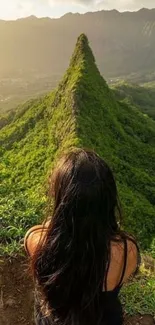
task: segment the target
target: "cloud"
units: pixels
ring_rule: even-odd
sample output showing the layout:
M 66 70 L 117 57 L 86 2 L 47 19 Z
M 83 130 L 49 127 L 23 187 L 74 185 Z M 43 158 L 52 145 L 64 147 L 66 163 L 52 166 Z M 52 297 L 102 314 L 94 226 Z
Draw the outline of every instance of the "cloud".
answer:
M 33 11 L 34 7 L 34 1 L 30 0 L 4 0 L 6 1 L 0 0 L 0 18 L 12 19 L 28 15 Z
M 108 9 L 129 10 L 136 10 L 143 7 L 150 8 L 151 8 L 155 7 L 155 0 L 110 0 L 41 0 L 44 1 L 50 1 L 48 2 L 52 5 L 57 5 L 61 4 L 66 5 L 64 4 L 71 5 L 81 5 L 85 7 L 92 7 L 92 9 Z
M 144 7 L 149 8 L 151 8 L 150 9 L 155 7 L 155 0 L 117 0 L 117 3 L 116 0 L 101 0 L 97 5 L 98 9 L 116 9 L 121 11 L 128 10 L 137 10 Z
M 17 5 L 18 8 L 20 12 L 29 13 L 34 9 L 34 5 L 33 1 L 29 0 L 23 0 L 25 1 L 20 1 Z
M 46 16 L 50 11 L 50 7 L 49 0 L 0 0 L 0 19 L 14 19 L 31 15 L 36 15 L 41 16 L 41 14 L 44 15 L 44 10 L 45 8 Z
M 94 0 L 48 0 L 49 2 L 52 6 L 57 5 L 81 5 L 85 7 L 92 5 L 97 1 Z
M 31 15 L 44 16 L 58 17 L 62 15 L 66 12 L 71 11 L 75 12 L 77 11 L 81 12 L 90 11 L 95 11 L 104 9 L 107 10 L 116 9 L 121 11 L 130 10 L 137 10 L 143 7 L 150 8 L 155 7 L 155 0 L 0 0 L 0 18 L 5 19 L 14 19 Z

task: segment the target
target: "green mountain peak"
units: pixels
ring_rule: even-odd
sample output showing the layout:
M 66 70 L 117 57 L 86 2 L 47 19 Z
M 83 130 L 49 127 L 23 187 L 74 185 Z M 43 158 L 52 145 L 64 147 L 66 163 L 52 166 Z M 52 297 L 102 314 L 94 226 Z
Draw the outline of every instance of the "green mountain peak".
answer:
M 85 61 L 90 64 L 91 64 L 95 63 L 95 59 L 91 49 L 89 45 L 89 42 L 87 36 L 85 34 L 81 34 L 78 38 L 73 55 L 71 61 L 71 66 L 74 65 L 75 65 L 81 61 L 81 60 Z
M 111 91 L 102 77 L 96 64 L 94 56 L 89 44 L 88 38 L 85 34 L 81 34 L 78 38 L 70 63 L 69 67 L 58 87 L 55 97 L 54 105 L 60 101 L 65 98 L 66 105 L 72 109 L 74 116 L 82 110 L 89 105 L 89 111 L 93 105 L 94 108 L 95 101 L 99 101 L 99 105 L 96 106 L 96 115 L 97 113 L 97 108 L 100 112 L 102 110 L 101 99 L 100 101 L 101 93 L 104 98 L 105 104 L 107 108 L 111 106 L 111 102 L 113 99 L 113 110 L 117 105 L 116 101 L 114 101 L 112 92 Z M 76 120 L 76 126 L 78 123 L 76 118 Z
M 70 87 L 72 87 L 68 90 L 72 90 L 77 85 L 81 79 L 85 74 L 89 75 L 92 71 L 95 75 L 97 74 L 100 78 L 100 73 L 96 65 L 94 56 L 90 47 L 89 44 L 87 36 L 85 34 L 81 34 L 78 38 L 75 48 L 75 49 L 71 58 L 69 67 L 62 81 L 59 85 L 58 92 L 62 88 L 64 89 L 65 86 Z

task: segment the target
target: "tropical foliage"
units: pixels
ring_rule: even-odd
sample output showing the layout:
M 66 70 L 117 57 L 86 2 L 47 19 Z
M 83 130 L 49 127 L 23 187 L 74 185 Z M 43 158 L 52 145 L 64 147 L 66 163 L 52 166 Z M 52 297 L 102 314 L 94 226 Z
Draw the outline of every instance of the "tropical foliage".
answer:
M 155 225 L 154 221 L 155 209 L 155 122 L 150 118 L 142 113 L 134 106 L 124 102 L 119 102 L 102 77 L 95 63 L 95 59 L 89 46 L 86 35 L 80 35 L 68 69 L 64 77 L 55 91 L 40 99 L 31 101 L 19 108 L 11 115 L 5 118 L 1 124 L 0 138 L 1 152 L 0 164 L 1 170 L 1 190 L 0 215 L 1 225 L 0 236 L 2 240 L 1 251 L 12 251 L 12 247 L 17 248 L 16 244 L 24 235 L 27 228 L 41 221 L 45 215 L 47 203 L 46 191 L 48 174 L 58 158 L 64 151 L 74 147 L 88 147 L 93 149 L 106 159 L 111 166 L 115 174 L 119 190 L 119 195 L 122 202 L 124 214 L 124 228 L 136 235 L 143 249 L 150 251 L 153 256 L 155 252 Z
M 154 82 L 145 84 L 140 86 L 140 85 L 132 83 L 128 83 L 124 81 L 123 81 L 116 83 L 111 86 L 115 94 L 117 99 L 131 106 L 135 106 L 139 109 L 145 114 L 149 115 L 151 117 L 155 120 L 155 84 Z

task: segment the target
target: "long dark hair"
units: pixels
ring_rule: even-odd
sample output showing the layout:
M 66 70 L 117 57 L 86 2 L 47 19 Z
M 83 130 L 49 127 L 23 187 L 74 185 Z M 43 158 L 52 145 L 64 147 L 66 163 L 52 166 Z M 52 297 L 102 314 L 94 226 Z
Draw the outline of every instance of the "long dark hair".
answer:
M 104 312 L 104 306 L 100 310 L 99 305 L 100 295 L 103 289 L 103 285 L 110 256 L 110 244 L 111 240 L 117 240 L 121 237 L 120 224 L 120 210 L 118 201 L 116 184 L 111 170 L 103 159 L 93 152 L 88 150 L 79 149 L 75 150 L 64 156 L 50 179 L 49 194 L 54 200 L 54 204 L 52 216 L 48 228 L 46 238 L 38 248 L 32 259 L 34 273 L 43 295 L 45 304 L 47 303 L 48 307 L 51 312 L 51 319 L 54 324 L 72 325 L 101 324 Z

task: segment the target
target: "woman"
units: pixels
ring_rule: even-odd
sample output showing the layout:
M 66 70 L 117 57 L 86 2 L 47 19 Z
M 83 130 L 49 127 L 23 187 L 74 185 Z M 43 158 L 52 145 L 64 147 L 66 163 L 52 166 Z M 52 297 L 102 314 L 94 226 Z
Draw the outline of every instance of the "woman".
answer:
M 128 280 L 130 276 L 135 274 L 139 263 L 139 251 L 135 240 L 120 229 L 120 210 L 117 197 L 117 189 L 113 175 L 107 164 L 96 154 L 90 151 L 79 149 L 67 154 L 60 162 L 52 177 L 50 178 L 49 197 L 54 199 L 54 205 L 51 219 L 45 224 L 34 227 L 28 232 L 25 238 L 25 246 L 27 251 L 31 257 L 31 263 L 34 279 L 37 284 L 35 311 L 35 320 L 37 325 L 51 324 L 68 325 L 121 325 L 123 322 L 123 314 L 121 304 L 118 297 L 119 292 L 124 282 Z

